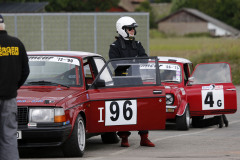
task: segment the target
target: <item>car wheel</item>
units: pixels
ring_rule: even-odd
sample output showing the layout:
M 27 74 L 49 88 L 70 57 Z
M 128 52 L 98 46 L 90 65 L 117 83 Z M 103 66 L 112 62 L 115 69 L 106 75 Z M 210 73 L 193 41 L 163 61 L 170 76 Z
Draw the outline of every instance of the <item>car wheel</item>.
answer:
M 101 134 L 101 138 L 103 143 L 107 144 L 111 144 L 118 143 L 120 141 L 116 133 L 117 132 L 108 132 Z
M 86 144 L 85 125 L 84 119 L 83 119 L 81 115 L 78 115 L 78 116 L 75 122 L 73 131 L 70 137 L 63 145 L 63 150 L 64 156 L 69 157 L 82 157 L 84 153 Z
M 180 130 L 188 130 L 190 127 L 190 113 L 188 105 L 185 110 L 185 112 L 182 116 L 178 116 L 176 117 L 176 121 L 177 129 Z

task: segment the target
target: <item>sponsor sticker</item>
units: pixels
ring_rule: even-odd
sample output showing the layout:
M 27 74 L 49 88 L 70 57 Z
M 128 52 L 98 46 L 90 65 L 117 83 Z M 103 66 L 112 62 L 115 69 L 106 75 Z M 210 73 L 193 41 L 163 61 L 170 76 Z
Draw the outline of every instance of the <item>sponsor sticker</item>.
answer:
M 51 56 L 28 56 L 30 62 L 31 61 L 42 61 L 47 62 L 45 61 L 53 62 L 57 62 L 64 63 L 73 64 L 79 66 L 80 66 L 80 63 L 78 59 L 69 57 L 65 57 Z
M 223 89 L 223 85 L 216 85 L 212 84 L 208 86 L 202 86 L 202 90 L 213 90 L 216 89 L 214 90 Z
M 159 63 L 159 68 L 163 70 L 170 70 L 181 71 L 181 69 L 179 65 L 175 64 L 161 63 L 160 65 Z M 140 69 L 155 69 L 155 63 L 147 63 L 149 64 L 144 64 L 140 65 Z

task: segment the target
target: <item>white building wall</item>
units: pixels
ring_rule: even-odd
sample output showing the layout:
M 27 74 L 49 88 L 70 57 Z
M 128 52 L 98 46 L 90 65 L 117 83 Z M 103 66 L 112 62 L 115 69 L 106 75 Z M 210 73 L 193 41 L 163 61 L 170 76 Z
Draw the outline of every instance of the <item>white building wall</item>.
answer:
M 208 23 L 208 30 L 215 30 L 215 36 L 227 36 L 232 34 L 230 32 L 219 27 L 211 23 Z

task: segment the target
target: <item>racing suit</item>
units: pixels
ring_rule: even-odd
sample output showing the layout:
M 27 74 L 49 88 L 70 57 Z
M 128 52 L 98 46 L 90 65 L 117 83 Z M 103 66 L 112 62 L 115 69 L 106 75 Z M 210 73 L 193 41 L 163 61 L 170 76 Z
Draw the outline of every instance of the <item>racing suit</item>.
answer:
M 139 41 L 131 40 L 125 40 L 120 36 L 115 38 L 117 40 L 110 45 L 109 54 L 109 59 L 119 58 L 134 57 L 148 57 L 148 56 L 145 52 L 145 50 L 142 45 Z M 131 133 L 128 131 L 124 132 L 118 132 L 118 135 L 126 134 L 129 136 Z M 143 130 L 145 131 L 139 131 L 138 134 L 142 135 L 147 133 L 148 135 L 148 130 Z
M 125 40 L 120 36 L 115 38 L 118 39 L 110 45 L 109 55 L 109 59 L 117 58 L 134 57 L 145 57 L 149 56 L 145 53 L 145 50 L 142 45 L 139 41 L 131 40 Z

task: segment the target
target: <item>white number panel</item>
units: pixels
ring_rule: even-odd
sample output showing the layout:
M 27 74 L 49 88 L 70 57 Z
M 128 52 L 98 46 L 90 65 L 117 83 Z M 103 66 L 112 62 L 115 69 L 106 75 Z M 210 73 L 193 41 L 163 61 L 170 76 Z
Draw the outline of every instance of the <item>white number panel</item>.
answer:
M 132 125 L 137 123 L 137 101 L 135 100 L 119 100 L 117 101 L 106 101 L 105 104 L 105 126 L 124 125 Z
M 224 109 L 224 94 L 223 89 L 218 89 L 220 90 L 203 90 L 201 91 L 202 97 L 202 110 L 211 110 L 220 109 Z

